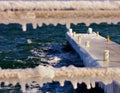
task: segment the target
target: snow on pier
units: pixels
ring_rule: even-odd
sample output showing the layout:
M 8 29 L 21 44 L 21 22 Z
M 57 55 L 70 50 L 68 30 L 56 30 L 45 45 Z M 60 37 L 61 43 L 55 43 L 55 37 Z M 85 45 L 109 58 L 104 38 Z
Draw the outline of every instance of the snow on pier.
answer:
M 106 40 L 104 37 L 103 37 L 99 35 L 99 32 L 95 33 L 96 32 L 92 32 L 92 28 L 89 28 L 88 31 L 88 33 L 84 34 L 76 34 L 76 32 L 73 32 L 72 29 L 68 29 L 70 30 L 66 33 L 66 38 L 67 40 L 71 45 L 75 51 L 76 51 L 83 61 L 83 62 L 86 67 L 95 67 L 96 70 L 98 70 L 98 74 L 100 69 L 98 69 L 99 67 L 103 68 L 104 66 L 106 70 L 107 69 L 112 68 L 112 70 L 116 71 L 115 69 L 120 67 L 120 45 L 114 42 L 110 41 L 110 37 L 108 36 Z M 99 82 L 99 86 L 104 89 L 105 92 L 108 93 L 120 93 L 120 80 L 114 79 L 112 80 L 117 80 L 113 83 L 109 84 L 106 85 L 100 82 L 104 82 L 103 81 Z M 120 70 L 119 69 L 116 75 L 113 76 L 118 77 L 119 77 L 120 73 L 119 75 Z M 105 76 L 108 76 L 106 75 L 103 77 L 102 77 L 103 71 L 101 74 L 102 79 L 103 78 L 105 79 Z M 105 71 L 110 73 L 113 72 L 109 70 Z M 93 75 L 91 72 L 91 76 Z M 112 78 L 111 75 L 110 78 Z
M 92 29 L 90 28 L 88 33 L 84 34 L 76 34 L 74 31 L 73 33 L 71 28 L 69 32 L 67 32 L 66 37 L 67 40 L 79 55 L 82 59 L 84 63 L 85 66 L 90 67 L 101 67 L 105 66 L 114 67 L 120 67 L 120 45 L 116 43 L 109 40 L 109 36 L 108 39 L 105 38 L 99 35 L 98 33 L 92 32 Z

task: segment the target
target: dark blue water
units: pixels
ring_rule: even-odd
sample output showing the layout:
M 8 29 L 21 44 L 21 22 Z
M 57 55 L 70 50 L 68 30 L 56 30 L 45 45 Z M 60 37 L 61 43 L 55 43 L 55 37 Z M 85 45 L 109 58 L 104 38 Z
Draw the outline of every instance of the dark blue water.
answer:
M 56 26 L 52 25 L 54 24 L 50 24 L 48 25 L 44 24 L 40 27 L 37 27 L 37 29 L 33 29 L 32 24 L 27 24 L 27 31 L 25 32 L 22 31 L 22 26 L 19 24 L 12 23 L 7 25 L 3 24 L 0 24 L 0 67 L 4 69 L 11 68 L 11 69 L 20 68 L 33 68 L 39 65 L 51 65 L 58 68 L 59 67 L 73 65 L 79 67 L 83 67 L 82 61 L 74 51 L 69 45 L 66 40 L 65 38 L 65 34 L 67 30 L 66 25 L 63 25 L 59 24 Z M 37 86 L 26 85 L 26 89 L 31 89 L 31 90 L 37 87 L 39 91 L 38 93 L 44 93 L 48 92 L 52 93 L 56 93 L 55 90 L 61 91 L 63 91 L 59 93 L 65 93 L 64 91 L 67 86 L 70 85 L 69 88 L 71 92 L 68 93 L 80 93 L 81 90 L 81 93 L 98 93 L 99 89 L 100 93 L 104 93 L 105 92 L 97 87 L 95 89 L 87 90 L 85 84 L 78 84 L 78 87 L 75 91 L 72 86 L 72 85 L 69 81 L 65 82 L 64 87 L 60 86 L 59 82 L 55 81 L 57 82 L 48 83 L 43 85 L 42 87 L 37 84 L 35 85 Z M 112 41 L 113 41 L 120 44 L 120 24 L 113 24 L 101 23 L 99 24 L 93 23 L 88 27 L 92 27 L 95 32 L 99 31 L 101 35 L 105 37 L 108 35 L 110 35 Z M 4 89 L 0 89 L 0 93 L 11 93 L 12 90 L 12 93 L 22 93 L 22 91 L 19 83 L 17 83 L 14 87 L 11 83 L 6 87 L 11 87 L 11 89 L 6 89 L 4 83 L 2 82 L 1 81 L 0 86 Z M 85 23 L 80 23 L 76 25 L 72 24 L 71 23 L 71 28 L 75 31 L 81 33 L 86 33 L 88 28 Z
M 27 24 L 27 31 L 25 32 L 22 31 L 22 26 L 19 24 L 11 24 L 7 25 L 1 24 L 0 27 L 0 67 L 3 68 L 13 68 L 11 69 L 18 68 L 26 68 L 30 67 L 34 68 L 36 66 L 41 65 L 54 64 L 55 67 L 59 67 L 62 65 L 68 66 L 68 65 L 72 64 L 80 66 L 80 65 L 76 64 L 80 61 L 78 56 L 73 52 L 67 43 L 66 39 L 65 38 L 65 34 L 67 30 L 65 25 L 61 25 L 59 24 L 56 26 L 55 26 L 51 24 L 49 25 L 43 24 L 42 27 L 37 27 L 37 29 L 33 29 L 32 26 L 32 24 Z M 71 56 L 72 60 L 73 58 L 76 60 L 73 61 L 78 61 L 76 63 L 71 60 L 68 56 Z M 58 65 L 54 63 L 57 61 Z M 51 62 L 54 61 L 55 61 L 55 62 Z M 29 43 L 30 42 L 32 43 Z

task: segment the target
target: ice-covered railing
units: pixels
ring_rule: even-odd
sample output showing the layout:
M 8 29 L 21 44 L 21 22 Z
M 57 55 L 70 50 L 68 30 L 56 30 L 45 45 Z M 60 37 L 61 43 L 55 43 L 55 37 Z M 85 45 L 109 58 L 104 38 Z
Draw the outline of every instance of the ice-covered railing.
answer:
M 24 10 L 24 9 L 31 10 L 36 10 L 34 9 L 39 10 L 37 9 L 44 10 L 72 10 L 87 9 L 94 9 L 92 10 L 101 9 L 120 9 L 120 4 L 119 0 L 113 1 L 115 0 L 102 0 L 104 1 L 98 0 L 92 0 L 94 1 L 88 0 L 84 0 L 76 1 L 78 0 L 74 1 L 75 0 L 67 1 L 62 1 L 64 0 L 60 1 L 61 0 L 57 1 L 46 1 L 48 0 L 44 1 L 45 0 L 41 1 L 24 1 L 18 0 L 20 1 L 15 2 L 17 1 L 0 1 L 0 10 Z
M 103 78 L 104 80 L 108 78 L 108 79 L 115 80 L 120 79 L 119 76 L 120 78 L 120 70 L 119 66 L 118 68 L 77 68 L 73 66 L 58 68 L 54 68 L 50 66 L 43 66 L 39 65 L 39 66 L 33 69 L 32 68 L 22 69 L 6 69 L 8 70 L 2 69 L 0 71 L 0 80 L 7 79 L 5 80 L 14 79 L 20 79 L 22 80 L 32 78 L 50 79 L 52 80 L 60 78 L 69 78 L 67 79 L 77 77 L 81 78 L 85 77 L 94 78 L 95 82 L 96 81 Z
M 76 87 L 77 89 L 77 83 L 80 83 L 85 82 L 85 85 L 86 83 L 88 89 L 92 88 L 90 87 L 95 87 L 95 82 L 99 82 L 101 81 L 100 87 L 102 87 L 115 83 L 116 80 L 119 85 L 120 81 L 120 70 L 119 66 L 118 68 L 78 68 L 73 66 L 57 68 L 54 68 L 50 66 L 43 66 L 39 65 L 39 66 L 33 69 L 32 68 L 22 69 L 0 69 L 0 81 L 4 81 L 8 83 L 12 83 L 19 82 L 24 85 L 32 80 L 35 81 L 40 82 L 40 86 L 41 85 L 44 83 L 46 83 L 52 81 L 59 81 L 62 87 L 63 84 L 64 86 L 64 81 L 67 80 L 71 81 L 75 89 Z M 111 92 L 111 93 L 114 93 L 115 92 Z M 106 92 L 109 93 L 110 93 L 110 92 Z M 116 93 L 118 93 L 117 91 Z
M 37 78 L 39 77 L 44 79 L 45 78 L 49 78 L 51 79 L 63 77 L 71 78 L 78 77 L 82 77 L 97 78 L 104 77 L 113 79 L 116 78 L 115 76 L 120 77 L 120 69 L 119 67 L 115 68 L 116 67 L 110 68 L 78 68 L 73 66 L 65 67 L 58 68 L 54 68 L 51 66 L 43 66 L 39 65 L 39 66 L 33 69 L 32 68 L 20 69 L 1 69 L 0 72 L 0 80 L 5 79 L 24 79 L 33 78 Z

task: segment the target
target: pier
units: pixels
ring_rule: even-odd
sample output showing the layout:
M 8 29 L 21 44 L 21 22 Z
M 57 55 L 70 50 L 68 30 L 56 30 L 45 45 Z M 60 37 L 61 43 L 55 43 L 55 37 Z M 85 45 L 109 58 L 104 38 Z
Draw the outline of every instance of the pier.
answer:
M 81 58 L 83 61 L 83 65 L 84 63 L 85 67 L 91 67 L 96 69 L 96 71 L 99 67 L 99 71 L 101 67 L 102 68 L 108 69 L 111 68 L 115 71 L 116 71 L 115 69 L 120 67 L 120 45 L 114 42 L 110 41 L 110 37 L 108 35 L 107 39 L 99 35 L 99 32 L 95 33 L 96 32 L 92 32 L 92 28 L 89 28 L 87 33 L 84 34 L 80 33 L 73 32 L 72 29 L 68 29 L 70 30 L 66 33 L 66 38 L 69 43 L 72 47 L 77 53 Z M 114 85 L 113 83 L 105 85 L 106 84 L 100 83 L 103 81 L 99 82 L 99 86 L 103 88 L 105 92 L 106 93 L 120 93 L 120 85 L 119 80 L 115 80 Z M 116 76 L 115 74 L 115 77 L 119 77 L 119 72 L 120 72 L 119 70 Z M 105 71 L 111 73 L 111 71 L 109 70 L 107 71 Z M 102 78 L 102 73 L 101 76 Z M 113 80 L 114 82 L 114 79 Z
M 1 31 L 0 36 L 0 89 L 0 93 L 6 92 L 10 93 L 15 91 L 21 93 L 76 93 L 97 93 L 95 92 L 104 93 L 120 93 L 120 44 L 119 38 L 120 22 L 120 1 L 108 0 L 17 0 L 0 0 L 0 27 Z M 93 32 L 91 28 L 88 29 L 87 33 L 77 33 L 73 31 L 70 27 L 75 29 L 77 32 L 80 28 L 84 32 L 87 27 L 93 27 L 94 29 L 98 30 L 105 35 L 109 33 L 111 34 L 105 38 L 99 35 L 99 32 Z M 71 50 L 64 41 L 67 40 L 73 49 Z M 119 43 L 119 44 L 115 43 L 110 40 L 111 35 L 112 39 Z M 76 54 L 72 51 L 76 50 Z M 66 40 L 65 39 L 65 32 L 66 34 Z
M 116 43 L 109 40 L 109 38 L 107 39 L 99 35 L 98 33 L 92 32 L 92 29 L 88 29 L 90 30 L 89 32 L 85 34 L 80 34 L 82 33 L 76 34 L 74 31 L 73 33 L 71 28 L 66 34 L 66 38 L 67 40 L 73 48 L 76 51 L 83 61 L 83 64 L 87 67 L 107 67 L 105 66 L 110 67 L 120 67 L 120 45 Z
M 120 57 L 119 59 L 120 51 L 120 45 L 114 42 L 110 41 L 110 37 L 108 35 L 107 39 L 99 35 L 99 32 L 95 33 L 94 31 L 93 33 L 91 28 L 89 28 L 87 33 L 84 34 L 80 33 L 73 32 L 72 29 L 68 29 L 70 30 L 66 33 L 66 38 L 67 40 L 73 48 L 76 51 L 83 61 L 83 63 L 85 67 L 76 67 L 72 66 L 72 65 L 67 67 L 55 68 L 50 65 L 43 65 L 45 66 L 40 65 L 34 68 L 18 69 L 4 69 L 0 68 L 0 82 L 5 82 L 5 86 L 9 86 L 9 84 L 13 84 L 14 85 L 18 82 L 20 82 L 23 93 L 24 92 L 28 91 L 25 88 L 25 84 L 27 84 L 31 85 L 31 82 L 34 81 L 38 82 L 42 88 L 43 84 L 50 82 L 57 81 L 60 83 L 60 86 L 65 86 L 65 81 L 70 81 L 72 84 L 74 89 L 76 89 L 78 88 L 78 84 L 80 84 L 84 82 L 86 84 L 86 88 L 89 89 L 95 88 L 97 83 L 103 90 L 104 88 L 104 93 L 120 93 Z M 27 26 L 27 24 L 24 24 L 20 27 L 22 27 L 22 31 L 28 31 Z M 32 26 L 34 30 L 37 29 L 38 26 L 41 26 L 41 24 L 34 23 L 36 24 L 32 24 Z M 32 41 L 29 37 L 27 40 L 28 45 L 32 43 Z M 70 26 L 70 24 L 66 24 L 66 27 L 69 28 Z M 1 90 L 2 88 L 2 86 L 0 86 Z M 66 89 L 66 91 L 70 91 L 68 90 Z M 70 92 L 66 92 L 64 93 L 68 93 Z

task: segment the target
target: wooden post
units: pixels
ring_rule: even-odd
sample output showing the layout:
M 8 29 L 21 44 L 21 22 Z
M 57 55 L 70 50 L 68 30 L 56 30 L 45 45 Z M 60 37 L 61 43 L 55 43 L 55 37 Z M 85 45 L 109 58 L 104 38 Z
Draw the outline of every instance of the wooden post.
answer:
M 79 35 L 78 38 L 78 43 L 81 44 L 82 36 L 83 35 Z
M 42 23 L 39 23 L 38 26 L 41 27 L 42 25 Z
M 109 65 L 109 50 L 104 50 L 104 65 Z
M 72 29 L 69 29 L 69 32 L 72 37 L 73 34 Z
M 88 28 L 88 34 L 92 34 L 92 28 Z
M 76 32 L 73 32 L 73 37 L 76 37 Z
M 88 48 L 90 47 L 90 41 L 86 41 L 85 43 L 85 47 Z
M 99 36 L 99 32 L 96 32 L 96 35 Z
M 109 45 L 110 41 L 110 36 L 108 34 L 107 38 L 107 42 Z

